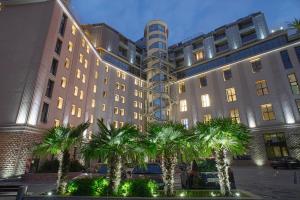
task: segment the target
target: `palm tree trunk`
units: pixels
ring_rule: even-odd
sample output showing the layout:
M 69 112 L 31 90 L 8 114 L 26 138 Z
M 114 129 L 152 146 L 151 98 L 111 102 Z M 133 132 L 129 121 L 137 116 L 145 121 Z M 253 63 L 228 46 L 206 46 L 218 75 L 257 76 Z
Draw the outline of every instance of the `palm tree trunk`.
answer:
M 121 173 L 122 161 L 121 156 L 112 155 L 109 159 L 108 161 L 109 173 L 109 191 L 112 193 L 110 194 L 116 193 L 121 180 Z
M 62 152 L 58 154 L 57 157 L 59 164 L 57 176 L 58 176 L 57 179 L 57 188 L 56 188 L 58 193 L 62 192 L 61 191 L 61 182 L 62 176 L 63 160 L 63 152 Z
M 166 196 L 173 196 L 174 194 L 174 183 L 175 169 L 177 161 L 177 159 L 176 155 L 172 155 L 165 153 L 164 154 L 162 157 L 162 162 L 163 180 L 165 185 L 164 188 L 164 192 Z
M 226 189 L 229 195 L 231 195 L 231 184 L 229 174 L 229 167 L 227 163 L 225 161 L 225 177 L 226 185 Z
M 222 150 L 220 151 L 215 152 L 216 165 L 218 172 L 219 183 L 220 187 L 220 191 L 223 196 L 228 196 L 229 194 L 229 193 L 226 182 L 226 169 L 225 156 L 223 151 Z

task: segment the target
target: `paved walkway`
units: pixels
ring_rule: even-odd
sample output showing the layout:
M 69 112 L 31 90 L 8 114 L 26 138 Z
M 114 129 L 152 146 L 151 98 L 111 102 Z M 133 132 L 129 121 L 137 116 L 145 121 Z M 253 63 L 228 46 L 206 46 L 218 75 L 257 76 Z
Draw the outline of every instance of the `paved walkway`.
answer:
M 284 170 L 286 169 L 275 170 L 269 167 L 244 166 L 239 167 L 233 167 L 234 176 L 237 188 L 245 190 L 251 192 L 264 198 L 269 200 L 300 200 L 300 169 L 294 170 Z M 296 181 L 294 174 L 296 172 L 297 177 Z

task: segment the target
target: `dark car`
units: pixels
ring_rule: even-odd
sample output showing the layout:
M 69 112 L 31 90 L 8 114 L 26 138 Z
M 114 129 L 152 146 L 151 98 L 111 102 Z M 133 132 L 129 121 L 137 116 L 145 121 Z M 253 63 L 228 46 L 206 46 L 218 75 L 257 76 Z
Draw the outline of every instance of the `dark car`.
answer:
M 162 188 L 164 185 L 162 177 L 162 170 L 159 164 L 157 163 L 149 163 L 145 165 L 147 166 L 140 166 L 134 167 L 133 171 L 132 169 L 131 177 L 134 179 L 141 178 L 150 179 L 156 181 L 160 188 Z
M 283 158 L 278 158 L 273 160 L 272 159 L 270 163 L 271 165 L 274 169 L 281 168 L 287 168 L 289 169 L 296 168 L 300 167 L 300 161 L 294 158 L 290 157 L 281 157 Z

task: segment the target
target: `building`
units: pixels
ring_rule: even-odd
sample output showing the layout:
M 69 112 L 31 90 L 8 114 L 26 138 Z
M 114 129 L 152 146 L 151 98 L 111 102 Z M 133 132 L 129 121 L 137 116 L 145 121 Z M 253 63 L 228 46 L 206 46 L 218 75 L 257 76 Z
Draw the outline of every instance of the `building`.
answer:
M 248 126 L 253 134 L 252 146 L 249 150 L 249 156 L 258 165 L 264 165 L 268 159 L 289 155 L 300 158 L 300 135 L 299 131 L 300 113 L 300 93 L 298 79 L 300 75 L 300 36 L 291 35 L 284 29 L 270 34 L 263 13 L 255 13 L 230 24 L 221 27 L 212 32 L 198 36 L 168 47 L 168 25 L 160 20 L 153 20 L 146 25 L 144 37 L 134 42 L 106 24 L 98 24 L 80 25 L 61 0 L 33 0 L 24 1 L 12 0 L 1 3 L 0 23 L 7 28 L 1 31 L 0 63 L 1 67 L 0 80 L 0 113 L 0 178 L 23 174 L 31 154 L 32 145 L 41 139 L 46 129 L 60 124 L 73 126 L 89 120 L 92 124 L 84 136 L 87 141 L 96 128 L 96 118 L 118 127 L 127 122 L 135 124 L 143 132 L 147 121 L 155 121 L 174 120 L 182 122 L 187 128 L 192 126 L 198 121 L 207 121 L 215 117 L 229 117 Z M 71 153 L 76 156 L 76 147 Z

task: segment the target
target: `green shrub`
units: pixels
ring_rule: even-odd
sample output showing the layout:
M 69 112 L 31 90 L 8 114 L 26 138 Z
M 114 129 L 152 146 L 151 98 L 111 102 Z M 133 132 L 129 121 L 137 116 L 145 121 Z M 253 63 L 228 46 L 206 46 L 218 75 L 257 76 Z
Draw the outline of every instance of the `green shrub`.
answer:
M 66 187 L 66 193 L 67 195 L 82 196 L 104 196 L 107 194 L 108 188 L 108 180 L 102 177 L 97 177 L 99 178 L 86 178 L 76 179 L 69 182 Z
M 131 180 L 127 180 L 122 182 L 119 187 L 118 190 L 118 194 L 119 196 L 130 197 L 151 197 L 156 194 L 157 194 L 158 186 L 156 182 L 152 180 L 142 179 L 133 179 Z

